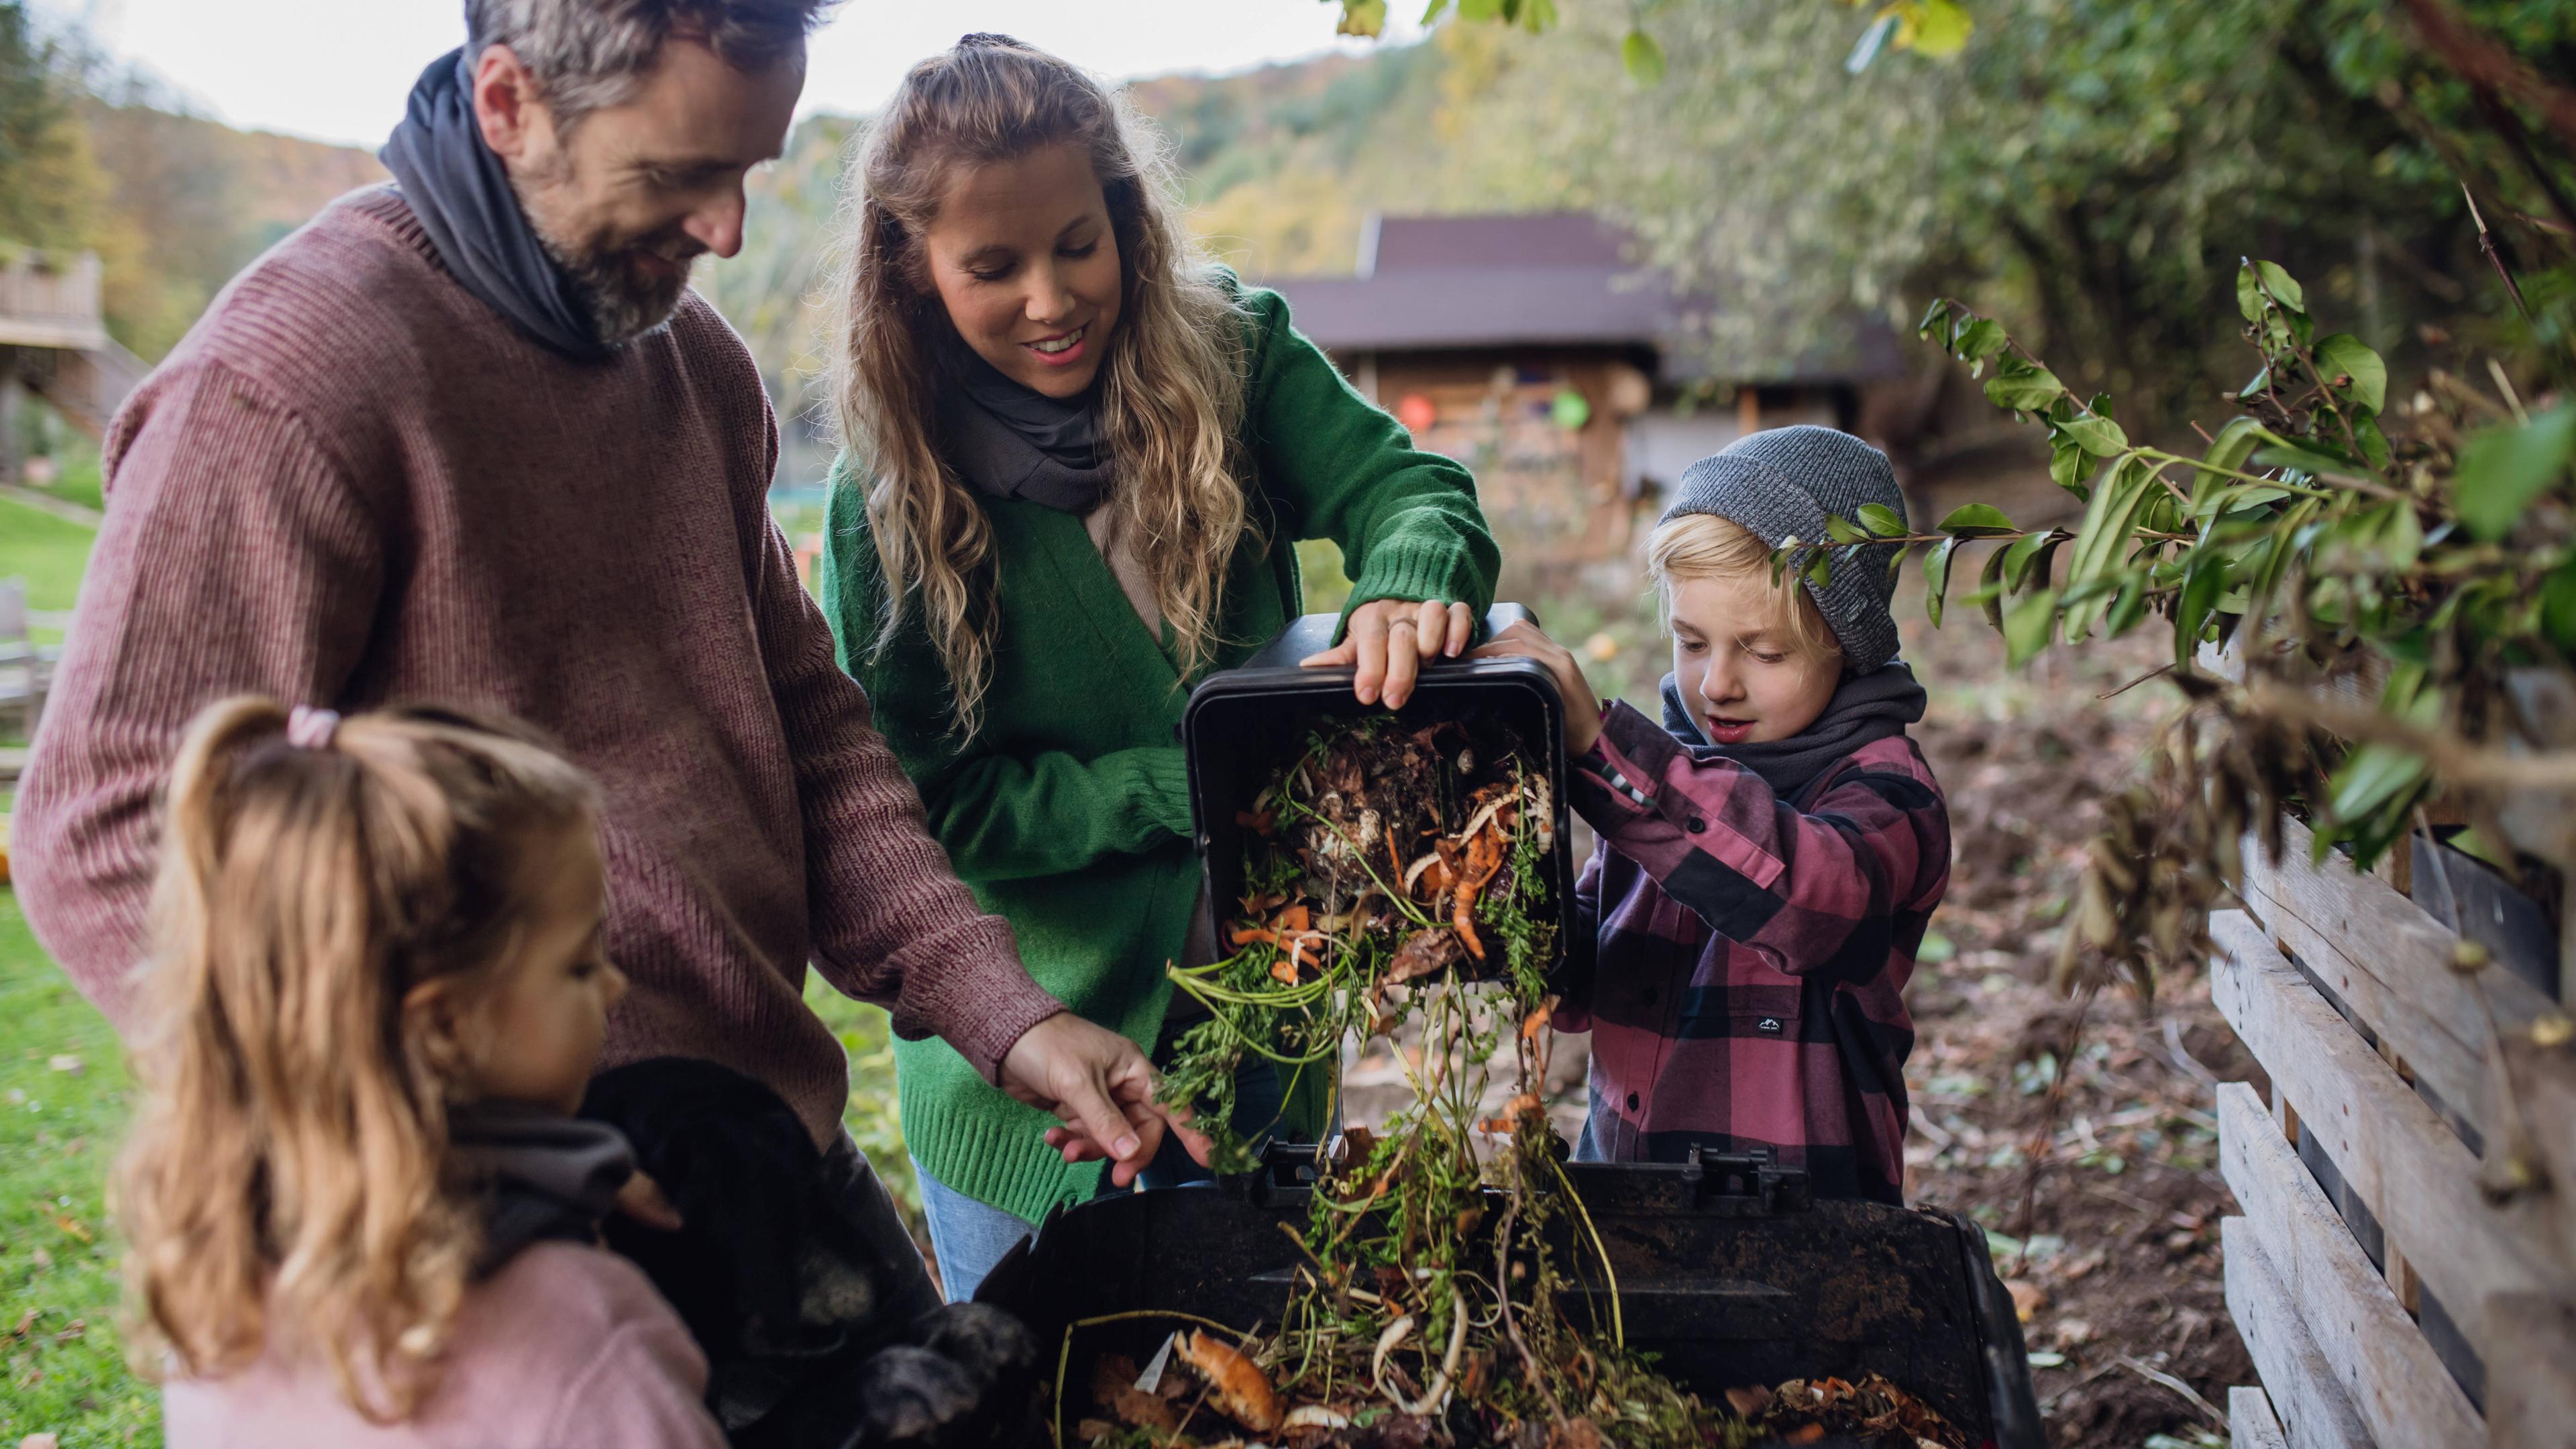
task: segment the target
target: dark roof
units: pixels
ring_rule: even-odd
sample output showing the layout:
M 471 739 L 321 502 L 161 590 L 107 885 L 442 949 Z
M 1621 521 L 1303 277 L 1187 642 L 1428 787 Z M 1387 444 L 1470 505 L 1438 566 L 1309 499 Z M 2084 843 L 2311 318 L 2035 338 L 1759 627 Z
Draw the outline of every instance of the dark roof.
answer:
M 1411 352 L 1545 346 L 1628 346 L 1653 350 L 1665 381 L 1695 381 L 1725 374 L 1728 380 L 1816 381 L 1885 376 L 1901 370 L 1893 338 L 1882 325 L 1854 324 L 1845 358 L 1746 358 L 1739 366 L 1715 370 L 1693 331 L 1714 305 L 1710 299 L 1681 297 L 1665 274 L 1627 261 L 1628 241 L 1619 231 L 1585 212 L 1547 214 L 1372 218 L 1364 225 L 1357 275 L 1279 278 L 1265 282 L 1286 296 L 1298 329 L 1327 350 L 1339 352 Z

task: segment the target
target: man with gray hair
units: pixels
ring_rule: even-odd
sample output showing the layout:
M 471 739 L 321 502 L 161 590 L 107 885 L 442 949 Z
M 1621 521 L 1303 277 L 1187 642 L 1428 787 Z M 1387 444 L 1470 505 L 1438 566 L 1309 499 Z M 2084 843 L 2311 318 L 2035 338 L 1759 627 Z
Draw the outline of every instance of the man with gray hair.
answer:
M 89 997 L 131 1030 L 155 840 L 152 803 L 182 724 L 205 702 L 246 691 L 349 711 L 407 699 L 507 711 L 548 731 L 604 785 L 608 953 L 634 981 L 611 1021 L 603 1066 L 661 1054 L 710 1058 L 768 1084 L 830 1153 L 898 1272 L 900 1306 L 927 1310 L 937 1301 L 872 1172 L 837 1126 L 849 1088 L 844 1050 L 801 998 L 809 961 L 841 992 L 889 1005 L 897 1033 L 941 1036 L 1013 1095 L 1055 1112 L 1134 1176 L 1166 1129 L 1138 1048 L 1068 1012 L 1023 970 L 1004 922 L 981 912 L 924 829 L 920 801 L 876 731 L 766 507 L 778 435 L 753 359 L 721 318 L 686 287 L 693 258 L 740 248 L 746 171 L 781 151 L 803 81 L 805 42 L 828 0 L 468 0 L 471 42 L 425 70 L 384 156 L 398 183 L 348 195 L 244 271 L 117 416 L 104 449 L 109 504 L 60 675 L 17 805 L 21 897 L 35 929 Z

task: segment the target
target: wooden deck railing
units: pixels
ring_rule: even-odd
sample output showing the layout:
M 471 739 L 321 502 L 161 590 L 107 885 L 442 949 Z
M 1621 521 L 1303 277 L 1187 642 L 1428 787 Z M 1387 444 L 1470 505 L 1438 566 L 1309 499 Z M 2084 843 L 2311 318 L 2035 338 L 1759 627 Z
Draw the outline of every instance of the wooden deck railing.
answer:
M 0 344 L 83 350 L 105 345 L 107 338 L 101 312 L 101 267 L 96 254 L 84 252 L 59 263 L 36 254 L 22 252 L 0 264 Z

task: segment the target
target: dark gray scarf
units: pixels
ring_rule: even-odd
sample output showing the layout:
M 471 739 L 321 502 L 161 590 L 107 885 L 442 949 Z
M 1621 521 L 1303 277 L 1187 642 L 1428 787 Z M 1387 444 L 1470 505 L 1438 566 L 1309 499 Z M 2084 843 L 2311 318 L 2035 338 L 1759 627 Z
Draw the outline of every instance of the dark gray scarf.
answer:
M 405 117 L 379 153 L 448 271 L 465 289 L 545 347 L 577 360 L 600 361 L 614 355 L 599 339 L 574 282 L 550 257 L 524 214 L 501 161 L 483 141 L 475 117 L 471 91 L 472 67 L 462 46 L 428 65 L 411 90 Z
M 1106 499 L 1113 479 L 1102 431 L 1097 386 L 1071 398 L 1051 398 L 1008 378 L 961 343 L 953 340 L 944 350 L 938 406 L 940 428 L 948 459 L 970 486 L 990 497 L 1020 499 L 1078 515 L 1088 514 Z
M 635 1171 L 633 1154 L 625 1138 L 613 1126 L 515 1103 L 487 1102 L 453 1109 L 449 1118 L 450 1141 L 483 1195 L 486 1215 L 484 1248 L 476 1269 L 478 1277 L 497 1270 L 525 1246 L 540 1240 L 596 1241 L 599 1222 L 612 1209 L 618 1193 Z
M 1674 676 L 1667 673 L 1660 685 L 1665 727 L 1703 759 L 1725 758 L 1755 772 L 1782 800 L 1799 804 L 1802 792 L 1833 765 L 1867 744 L 1903 733 L 1907 726 L 1923 718 L 1928 697 L 1907 666 L 1899 660 L 1867 672 L 1844 677 L 1822 715 L 1799 734 L 1785 740 L 1722 746 L 1709 741 L 1693 711 L 1685 704 Z

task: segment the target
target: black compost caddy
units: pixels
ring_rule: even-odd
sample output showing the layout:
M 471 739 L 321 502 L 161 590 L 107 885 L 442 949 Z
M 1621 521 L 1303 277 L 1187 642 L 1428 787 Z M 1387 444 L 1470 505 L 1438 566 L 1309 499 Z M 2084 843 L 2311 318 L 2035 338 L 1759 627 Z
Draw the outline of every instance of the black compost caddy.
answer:
M 1610 1275 L 1592 1248 L 1569 1237 L 1551 1247 L 1574 1277 L 1565 1310 L 1609 1334 L 1613 1276 L 1625 1337 L 1683 1385 L 1711 1399 L 1726 1387 L 1878 1372 L 1918 1396 L 1976 1441 L 2007 1449 L 2037 1449 L 2044 1441 L 2019 1325 L 1977 1224 L 1955 1213 L 1813 1198 L 1802 1170 L 1777 1166 L 1764 1154 L 1698 1156 L 1684 1164 L 1568 1163 L 1568 1173 L 1608 1251 Z M 1075 1322 L 1149 1310 L 1186 1313 L 1247 1329 L 1280 1322 L 1300 1256 L 1282 1227 L 1304 1223 L 1314 1187 L 1316 1147 L 1275 1142 L 1256 1171 L 1202 1186 L 1110 1196 L 1058 1211 L 991 1273 L 976 1296 L 1020 1313 L 1037 1334 L 1048 1363 Z M 1182 724 L 1199 852 L 1212 901 L 1239 896 L 1243 845 L 1234 817 L 1273 766 L 1301 752 L 1318 718 L 1361 712 L 1350 692 L 1351 669 L 1300 669 L 1296 661 L 1328 646 L 1337 616 L 1307 615 L 1241 667 L 1211 676 L 1194 691 Z M 1560 698 L 1551 674 L 1532 660 L 1441 660 L 1428 667 L 1400 717 L 1418 723 L 1470 717 L 1507 724 L 1546 765 L 1557 809 L 1553 900 L 1570 901 L 1574 884 Z M 1067 1385 L 1087 1385 L 1093 1356 L 1122 1351 L 1142 1361 L 1173 1325 L 1139 1317 L 1080 1330 Z M 1530 614 L 1506 603 L 1486 618 L 1488 634 Z

